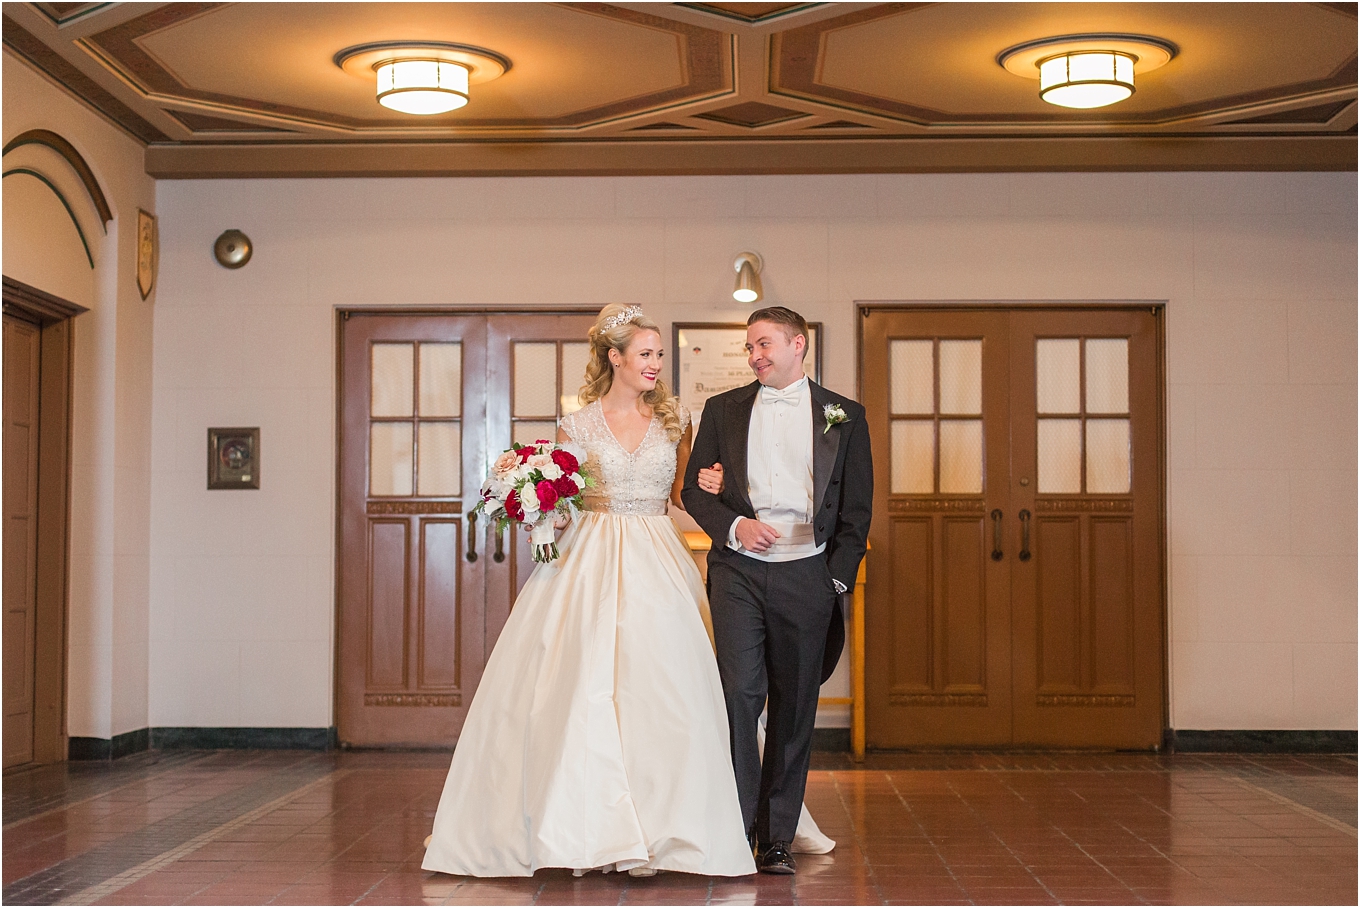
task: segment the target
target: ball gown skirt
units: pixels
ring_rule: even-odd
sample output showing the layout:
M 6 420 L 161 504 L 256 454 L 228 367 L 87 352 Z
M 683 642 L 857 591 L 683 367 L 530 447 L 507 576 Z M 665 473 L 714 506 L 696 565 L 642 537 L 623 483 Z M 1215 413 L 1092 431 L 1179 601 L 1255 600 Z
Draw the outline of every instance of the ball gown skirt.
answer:
M 684 538 L 670 517 L 580 513 L 559 541 L 560 559 L 537 567 L 524 586 L 486 666 L 454 753 L 422 868 L 482 877 L 530 876 L 540 867 L 623 870 L 639 867 L 721 876 L 747 875 L 756 871 L 745 837 L 730 757 L 729 734 L 721 685 L 702 609 L 707 606 L 702 582 Z

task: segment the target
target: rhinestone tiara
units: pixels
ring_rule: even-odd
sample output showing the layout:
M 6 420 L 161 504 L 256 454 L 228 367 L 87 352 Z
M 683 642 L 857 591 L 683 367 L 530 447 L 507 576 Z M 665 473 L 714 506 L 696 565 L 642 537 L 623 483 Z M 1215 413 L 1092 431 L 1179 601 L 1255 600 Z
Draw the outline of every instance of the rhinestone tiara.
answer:
M 639 318 L 643 315 L 643 309 L 639 306 L 634 305 L 627 307 L 620 312 L 606 319 L 603 324 L 603 330 L 608 331 Z

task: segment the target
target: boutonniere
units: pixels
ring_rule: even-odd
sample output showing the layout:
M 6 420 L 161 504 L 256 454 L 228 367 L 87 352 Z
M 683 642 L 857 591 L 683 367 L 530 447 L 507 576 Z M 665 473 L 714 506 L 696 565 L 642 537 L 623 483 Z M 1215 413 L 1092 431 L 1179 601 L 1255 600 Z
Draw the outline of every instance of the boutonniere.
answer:
M 822 434 L 826 434 L 832 426 L 847 422 L 851 419 L 845 412 L 841 406 L 837 404 L 828 404 L 824 406 L 825 427 Z

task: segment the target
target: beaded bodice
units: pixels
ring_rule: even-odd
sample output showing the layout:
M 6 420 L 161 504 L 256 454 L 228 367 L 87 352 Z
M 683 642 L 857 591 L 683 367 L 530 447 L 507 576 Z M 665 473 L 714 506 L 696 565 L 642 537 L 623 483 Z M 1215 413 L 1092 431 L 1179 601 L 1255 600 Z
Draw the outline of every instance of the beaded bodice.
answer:
M 665 513 L 676 470 L 676 442 L 668 439 L 661 418 L 654 416 L 638 448 L 630 453 L 618 442 L 605 419 L 600 402 L 597 400 L 562 418 L 560 425 L 573 441 L 585 449 L 587 456 L 583 469 L 597 484 L 584 492 L 585 510 L 620 515 L 658 516 Z M 682 432 L 690 424 L 690 415 L 687 409 L 680 407 Z

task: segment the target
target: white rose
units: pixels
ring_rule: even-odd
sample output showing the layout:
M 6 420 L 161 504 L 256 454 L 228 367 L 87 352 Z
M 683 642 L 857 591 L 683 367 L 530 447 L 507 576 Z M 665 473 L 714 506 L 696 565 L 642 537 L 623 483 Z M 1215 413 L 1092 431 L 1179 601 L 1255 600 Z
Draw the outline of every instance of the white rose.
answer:
M 550 462 L 539 469 L 545 479 L 550 481 L 558 479 L 562 476 L 562 470 L 556 463 Z

